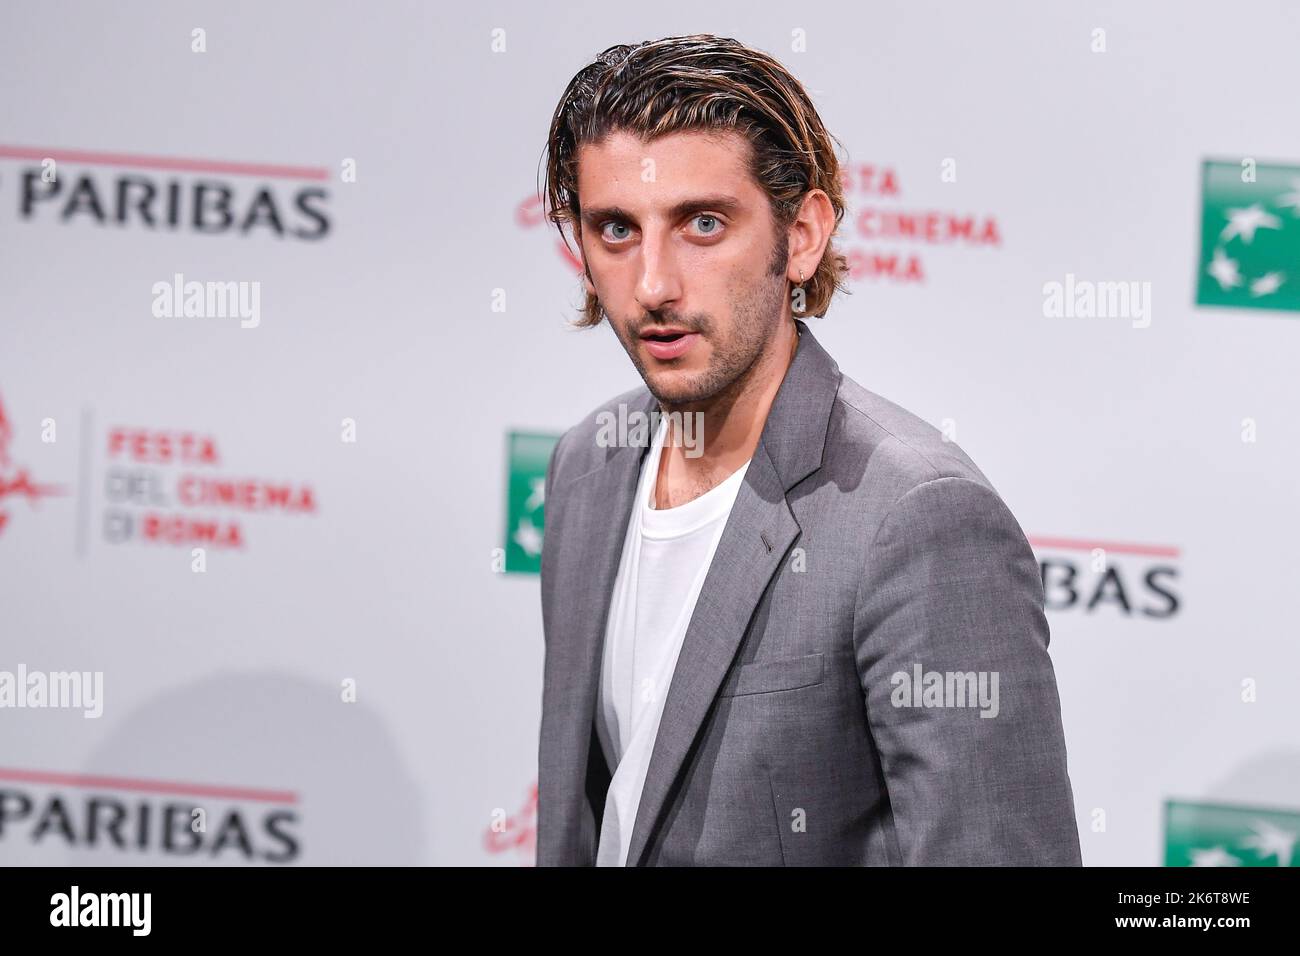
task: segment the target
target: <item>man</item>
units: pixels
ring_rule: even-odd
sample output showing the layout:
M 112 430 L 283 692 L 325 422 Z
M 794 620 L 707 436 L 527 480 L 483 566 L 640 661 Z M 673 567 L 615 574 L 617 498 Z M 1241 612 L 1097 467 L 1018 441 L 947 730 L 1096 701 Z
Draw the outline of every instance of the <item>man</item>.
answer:
M 927 423 L 845 377 L 797 314 L 824 314 L 846 268 L 830 240 L 845 210 L 833 144 L 801 85 L 773 59 L 731 40 L 696 35 L 610 49 L 573 79 L 554 116 L 547 167 L 550 216 L 573 229 L 585 266 L 586 326 L 607 320 L 646 384 L 606 403 L 563 435 L 548 466 L 541 585 L 546 648 L 539 760 L 538 865 L 1079 864 L 1080 853 L 1038 564 L 1014 517 L 974 462 Z

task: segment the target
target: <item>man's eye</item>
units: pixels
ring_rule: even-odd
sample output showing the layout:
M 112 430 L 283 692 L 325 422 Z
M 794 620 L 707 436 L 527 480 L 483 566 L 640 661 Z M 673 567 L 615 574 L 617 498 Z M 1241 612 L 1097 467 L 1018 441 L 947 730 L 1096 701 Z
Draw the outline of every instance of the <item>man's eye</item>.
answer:
M 604 235 L 606 239 L 617 242 L 621 241 L 626 238 L 626 234 L 622 235 L 611 235 L 609 230 L 629 230 L 625 223 L 610 222 L 604 227 L 605 231 Z
M 716 217 L 709 215 L 700 215 L 695 217 L 695 221 L 700 224 L 700 233 L 703 235 L 710 235 L 714 234 L 720 230 L 721 224 Z

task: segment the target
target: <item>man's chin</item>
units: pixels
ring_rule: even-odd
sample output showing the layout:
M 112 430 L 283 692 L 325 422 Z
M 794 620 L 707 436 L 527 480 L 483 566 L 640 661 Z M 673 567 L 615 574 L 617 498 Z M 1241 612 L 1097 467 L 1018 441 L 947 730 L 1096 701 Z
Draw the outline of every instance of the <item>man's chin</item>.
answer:
M 717 391 L 709 386 L 707 372 L 698 372 L 688 373 L 675 371 L 654 373 L 643 377 L 647 388 L 661 405 L 681 405 L 708 401 Z

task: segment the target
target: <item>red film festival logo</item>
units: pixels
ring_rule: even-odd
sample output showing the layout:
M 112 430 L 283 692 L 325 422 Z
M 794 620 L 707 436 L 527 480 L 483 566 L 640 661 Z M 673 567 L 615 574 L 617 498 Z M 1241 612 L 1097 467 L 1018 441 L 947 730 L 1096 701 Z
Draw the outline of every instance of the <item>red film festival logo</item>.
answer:
M 516 814 L 508 816 L 503 809 L 494 810 L 492 822 L 484 834 L 484 845 L 488 853 L 496 855 L 514 852 L 520 860 L 531 864 L 535 860 L 536 846 L 536 818 L 538 795 L 538 786 L 535 780 L 530 786 L 525 801 Z
M 246 477 L 227 478 L 211 472 L 221 465 L 216 439 L 209 435 L 142 428 L 114 427 L 108 431 L 107 453 L 109 464 L 104 487 L 107 504 L 103 526 L 105 539 L 112 544 L 136 540 L 176 545 L 201 545 L 240 550 L 246 544 L 244 516 L 260 513 L 316 514 L 316 497 L 311 485 Z M 195 516 L 189 510 L 235 512 L 234 516 Z
M 14 500 L 24 500 L 33 508 L 37 507 L 41 498 L 68 494 L 62 487 L 34 481 L 27 468 L 17 465 L 11 456 L 11 447 L 15 429 L 6 414 L 4 404 L 0 399 L 0 535 L 4 530 L 10 515 L 10 509 Z
M 841 167 L 841 181 L 852 226 L 847 235 L 844 253 L 853 279 L 885 279 L 904 284 L 924 284 L 926 275 L 920 254 L 912 250 L 917 243 L 928 247 L 957 245 L 966 248 L 1000 247 L 1002 241 L 996 218 L 990 215 L 981 215 L 937 209 L 912 209 L 895 206 L 901 195 L 899 174 L 893 168 L 860 163 Z M 945 160 L 937 172 L 941 182 L 956 182 L 955 160 Z

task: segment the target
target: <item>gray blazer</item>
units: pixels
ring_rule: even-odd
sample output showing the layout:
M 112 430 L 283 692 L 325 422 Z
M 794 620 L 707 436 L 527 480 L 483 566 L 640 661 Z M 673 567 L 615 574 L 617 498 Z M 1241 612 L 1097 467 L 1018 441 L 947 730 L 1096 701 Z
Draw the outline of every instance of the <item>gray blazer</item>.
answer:
M 705 580 L 675 667 L 633 830 L 628 865 L 1079 865 L 1080 850 L 1038 562 L 1016 520 L 976 464 L 932 426 L 846 377 L 801 321 L 802 339 L 773 405 Z M 546 478 L 541 590 L 545 651 L 538 785 L 537 865 L 593 865 L 609 776 L 594 724 L 606 616 L 645 447 L 600 447 L 598 412 L 658 408 L 646 387 L 620 395 L 566 432 L 553 452 Z

